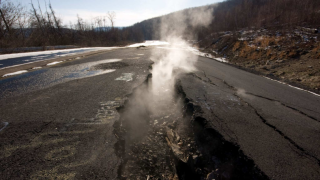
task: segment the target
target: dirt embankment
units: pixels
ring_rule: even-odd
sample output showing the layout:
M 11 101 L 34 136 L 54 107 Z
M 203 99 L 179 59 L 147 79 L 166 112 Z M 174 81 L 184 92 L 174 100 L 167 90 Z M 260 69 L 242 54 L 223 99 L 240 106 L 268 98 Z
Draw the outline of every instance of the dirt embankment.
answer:
M 213 55 L 227 58 L 229 63 L 253 72 L 260 74 L 297 86 L 319 93 L 320 89 L 320 35 L 316 29 L 306 28 L 300 28 L 302 27 L 291 30 L 273 31 L 265 29 L 241 31 L 237 32 L 225 32 L 213 34 L 205 40 L 200 42 L 199 46 L 203 47 L 204 51 Z

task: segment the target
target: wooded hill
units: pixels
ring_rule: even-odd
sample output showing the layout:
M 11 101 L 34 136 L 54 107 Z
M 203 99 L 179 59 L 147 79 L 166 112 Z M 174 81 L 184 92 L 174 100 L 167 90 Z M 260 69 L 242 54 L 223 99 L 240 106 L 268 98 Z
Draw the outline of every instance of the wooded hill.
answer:
M 159 39 L 159 32 L 161 24 L 169 16 L 173 16 L 177 13 L 181 13 L 187 15 L 193 15 L 201 12 L 207 9 L 213 9 L 212 16 L 212 21 L 208 27 L 193 27 L 190 23 L 190 17 L 186 18 L 186 23 L 188 27 L 188 37 L 192 34 L 194 38 L 200 40 L 209 34 L 222 31 L 235 31 L 243 29 L 254 29 L 265 28 L 278 30 L 292 28 L 299 26 L 316 28 L 320 27 L 320 0 L 237 0 L 228 0 L 223 2 L 205 6 L 192 8 L 173 13 L 163 16 L 143 21 L 132 26 L 124 29 L 127 35 L 126 38 L 131 41 L 139 41 L 153 39 Z M 170 23 L 174 24 L 177 22 L 172 22 Z M 194 13 L 189 13 L 191 11 Z
M 44 10 L 33 4 L 31 9 L 27 9 L 18 4 L 14 4 L 8 0 L 1 1 L 0 22 L 0 48 L 9 48 L 39 46 L 66 45 L 91 46 L 106 46 L 123 45 L 134 42 L 140 42 L 146 40 L 157 40 L 166 36 L 162 29 L 167 28 L 165 32 L 169 34 L 177 30 L 176 25 L 184 24 L 182 34 L 178 34 L 189 40 L 201 40 L 213 33 L 224 31 L 235 31 L 243 29 L 257 29 L 261 28 L 276 29 L 284 29 L 293 28 L 298 26 L 307 27 L 318 28 L 320 21 L 320 0 L 228 0 L 220 3 L 199 7 L 191 8 L 169 14 L 159 17 L 146 20 L 129 27 L 118 29 L 113 27 L 115 19 L 113 13 L 108 13 L 103 17 L 97 17 L 93 19 L 92 23 L 86 23 L 79 15 L 76 22 L 67 27 L 62 25 L 62 20 L 57 17 L 51 4 Z M 211 17 L 209 25 L 205 26 L 193 25 L 194 18 L 203 12 L 212 10 L 212 12 L 206 15 Z M 165 28 L 162 24 L 166 24 Z

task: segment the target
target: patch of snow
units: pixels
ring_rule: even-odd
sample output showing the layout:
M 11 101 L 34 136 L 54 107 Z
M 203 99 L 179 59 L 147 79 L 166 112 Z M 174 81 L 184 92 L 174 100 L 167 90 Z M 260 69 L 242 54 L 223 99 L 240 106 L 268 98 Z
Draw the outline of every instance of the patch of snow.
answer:
M 63 61 L 57 61 L 47 64 L 47 66 L 51 66 L 62 62 Z
M 248 38 L 242 37 L 237 39 L 240 41 L 246 41 L 250 39 Z
M 246 32 L 245 30 L 240 33 L 244 35 L 246 35 L 244 34 L 253 33 L 253 30 L 247 31 Z
M 264 77 L 267 79 L 277 82 L 282 84 L 287 85 L 290 87 L 294 88 L 298 90 L 304 91 L 314 95 L 320 97 L 320 95 L 318 94 L 304 89 L 293 86 L 283 82 L 272 79 L 268 77 Z
M 0 60 L 4 60 L 8 59 L 25 57 L 32 56 L 37 56 L 32 58 L 42 58 L 55 53 L 67 53 L 64 55 L 57 55 L 60 56 L 68 56 L 73 55 L 76 53 L 73 51 L 81 51 L 77 53 L 86 52 L 104 50 L 111 50 L 120 48 L 122 47 L 94 47 L 90 48 L 81 48 L 71 49 L 59 50 L 41 51 L 32 52 L 18 53 L 8 54 L 0 55 Z
M 119 77 L 114 80 L 119 80 L 128 82 L 133 80 L 133 73 L 122 73 L 122 76 Z
M 43 67 L 34 67 L 31 69 L 41 69 Z
M 28 72 L 27 70 L 23 70 L 19 71 L 11 73 L 6 74 L 1 77 L 4 77 L 11 76 L 21 74 Z
M 228 63 L 228 61 L 224 58 L 212 58 L 220 62 Z
M 169 44 L 168 42 L 160 41 L 146 41 L 143 43 L 138 43 L 127 46 L 125 47 L 133 47 L 148 46 L 152 46 L 165 45 L 169 45 Z

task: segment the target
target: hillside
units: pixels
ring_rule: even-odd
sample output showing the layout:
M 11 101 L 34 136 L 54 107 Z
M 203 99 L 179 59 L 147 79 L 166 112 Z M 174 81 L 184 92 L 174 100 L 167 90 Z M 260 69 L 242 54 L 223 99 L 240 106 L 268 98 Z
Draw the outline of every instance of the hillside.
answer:
M 154 39 L 160 39 L 159 33 L 161 24 L 166 22 L 169 18 L 172 25 L 176 23 L 181 19 L 177 18 L 172 22 L 177 13 L 187 16 L 184 20 L 188 27 L 183 36 L 194 46 L 215 57 L 223 57 L 228 59 L 229 63 L 252 72 L 270 77 L 306 89 L 319 93 L 320 85 L 320 46 L 318 29 L 320 26 L 320 1 L 316 0 L 307 0 L 303 1 L 293 0 L 229 0 L 221 3 L 188 9 L 144 21 L 123 30 L 130 32 L 129 41 L 140 41 Z M 207 10 L 212 10 L 212 20 L 209 26 L 205 27 L 196 26 L 192 26 L 192 16 Z
M 187 9 L 143 21 L 125 29 L 131 35 L 127 38 L 132 41 L 141 40 L 151 40 L 160 39 L 159 32 L 161 24 L 166 23 L 167 19 L 170 19 L 172 24 L 179 22 L 182 18 L 172 18 L 178 14 L 181 14 L 188 17 L 184 19 L 188 27 L 189 27 L 187 37 L 201 40 L 209 34 L 222 31 L 236 31 L 244 29 L 258 29 L 262 28 L 275 29 L 283 29 L 294 28 L 298 26 L 311 27 L 316 27 L 320 26 L 320 1 L 314 0 L 298 1 L 300 0 L 228 0 L 223 2 L 215 4 Z M 206 10 L 212 10 L 212 21 L 208 27 L 196 27 L 192 26 L 192 17 Z

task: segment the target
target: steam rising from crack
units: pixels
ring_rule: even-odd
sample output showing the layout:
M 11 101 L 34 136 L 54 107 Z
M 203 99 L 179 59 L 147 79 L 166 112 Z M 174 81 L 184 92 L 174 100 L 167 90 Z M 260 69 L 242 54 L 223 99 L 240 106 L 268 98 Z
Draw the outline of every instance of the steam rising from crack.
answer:
M 176 12 L 169 15 L 165 16 L 161 19 L 161 26 L 160 30 L 161 40 L 168 41 L 171 47 L 166 50 L 159 53 L 157 49 L 153 50 L 152 60 L 156 62 L 153 66 L 152 75 L 152 93 L 157 96 L 154 97 L 160 96 L 163 99 L 170 99 L 173 94 L 174 82 L 178 76 L 182 73 L 186 73 L 191 72 L 196 70 L 194 64 L 196 63 L 198 56 L 187 52 L 183 50 L 191 46 L 184 38 L 191 38 L 196 39 L 195 35 L 188 35 L 188 29 L 192 28 L 209 26 L 212 21 L 212 17 L 213 9 L 205 9 L 202 11 L 197 11 L 193 9 L 188 9 L 190 10 Z
M 149 84 L 143 84 L 137 88 L 127 102 L 126 106 L 121 111 L 121 116 L 120 120 L 115 126 L 115 134 L 120 134 L 121 139 L 116 146 L 120 154 L 124 154 L 128 149 L 128 166 L 124 165 L 121 169 L 121 175 L 134 174 L 134 167 L 139 166 L 137 176 L 141 176 L 141 170 L 147 170 L 145 173 L 152 169 L 150 166 L 154 159 L 158 159 L 158 164 L 166 163 L 166 168 L 159 166 L 152 166 L 157 168 L 157 172 L 164 174 L 169 171 L 172 164 L 167 158 L 167 143 L 155 142 L 163 139 L 164 129 L 172 128 L 183 119 L 182 111 L 182 103 L 175 93 L 175 83 L 181 74 L 191 72 L 196 70 L 195 66 L 198 56 L 191 52 L 184 50 L 189 48 L 190 44 L 186 41 L 186 37 L 190 38 L 187 31 L 189 26 L 204 26 L 210 24 L 212 15 L 212 11 L 204 11 L 200 13 L 195 13 L 191 10 L 186 13 L 182 11 L 163 18 L 160 30 L 161 40 L 169 42 L 170 46 L 166 49 L 153 48 L 151 59 L 154 63 L 152 69 L 152 79 L 149 79 Z M 146 151 L 149 146 L 148 151 L 141 152 L 139 147 L 144 147 Z M 180 155 L 184 153 L 176 148 L 175 152 Z M 179 143 L 171 141 L 167 140 L 168 144 Z M 144 166 L 146 162 L 149 166 Z M 148 162 L 145 161 L 148 156 Z M 143 158 L 139 155 L 143 154 Z M 178 135 L 175 135 L 177 140 Z
M 124 113 L 122 113 L 122 119 L 127 119 L 126 124 L 130 127 L 130 131 L 128 131 L 126 143 L 130 143 L 130 141 L 144 137 L 148 128 L 149 123 L 147 119 L 149 115 L 155 118 L 161 118 L 173 113 L 180 113 L 182 103 L 177 103 L 175 99 L 175 82 L 181 74 L 191 72 L 196 70 L 194 65 L 199 57 L 191 52 L 185 51 L 191 45 L 187 42 L 186 37 L 190 38 L 191 36 L 186 36 L 188 29 L 190 26 L 194 28 L 209 25 L 212 21 L 212 13 L 213 9 L 200 12 L 189 9 L 187 12 L 181 11 L 162 17 L 160 30 L 161 40 L 169 42 L 170 46 L 168 49 L 164 49 L 154 48 L 152 52 L 151 60 L 155 62 L 152 68 L 152 78 L 148 85 L 149 86 L 144 85 L 138 88 L 130 99 L 130 102 L 126 105 L 126 109 Z
M 172 39 L 177 39 L 175 38 L 180 37 L 188 35 L 188 30 L 192 28 L 203 27 L 210 25 L 213 19 L 213 9 L 202 8 L 204 9 L 201 11 L 193 9 L 189 9 L 185 11 L 178 11 L 162 17 L 161 21 L 160 32 L 161 39 L 166 41 L 171 42 Z M 186 36 L 189 38 L 195 38 L 194 35 L 190 35 L 192 36 Z

